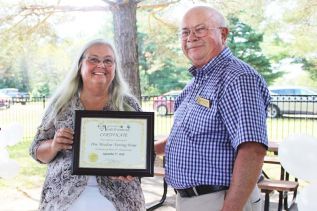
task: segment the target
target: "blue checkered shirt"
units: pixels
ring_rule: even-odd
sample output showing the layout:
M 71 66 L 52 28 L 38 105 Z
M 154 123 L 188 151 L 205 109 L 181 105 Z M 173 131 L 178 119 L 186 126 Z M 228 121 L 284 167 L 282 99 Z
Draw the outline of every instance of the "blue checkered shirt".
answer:
M 192 66 L 189 70 L 194 77 L 175 101 L 174 123 L 165 149 L 166 157 L 166 182 L 174 188 L 181 189 L 201 185 L 218 185 L 229 186 L 232 175 L 234 162 L 238 146 L 245 142 L 257 142 L 267 146 L 268 141 L 266 127 L 266 111 L 269 104 L 270 98 L 266 83 L 262 77 L 251 67 L 247 64 L 233 56 L 229 48 L 225 48 L 220 54 L 199 70 Z M 197 99 L 199 97 L 206 103 L 198 103 Z

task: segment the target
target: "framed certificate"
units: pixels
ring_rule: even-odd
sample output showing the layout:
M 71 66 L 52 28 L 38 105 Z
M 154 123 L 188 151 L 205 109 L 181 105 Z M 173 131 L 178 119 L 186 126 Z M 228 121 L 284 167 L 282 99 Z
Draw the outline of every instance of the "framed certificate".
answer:
M 154 154 L 154 112 L 138 112 L 116 111 L 98 111 L 76 110 L 75 117 L 75 129 L 73 149 L 72 168 L 72 174 L 81 175 L 128 176 L 153 176 Z

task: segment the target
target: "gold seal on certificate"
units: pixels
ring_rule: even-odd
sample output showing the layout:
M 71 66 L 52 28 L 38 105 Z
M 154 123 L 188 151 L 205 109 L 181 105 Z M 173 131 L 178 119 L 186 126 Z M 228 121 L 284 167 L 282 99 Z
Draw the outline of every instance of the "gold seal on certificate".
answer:
M 72 174 L 98 175 L 115 176 L 123 175 L 140 176 L 153 176 L 154 148 L 154 116 L 153 112 L 141 112 L 107 111 L 76 111 L 75 128 L 75 135 L 73 149 L 73 153 Z

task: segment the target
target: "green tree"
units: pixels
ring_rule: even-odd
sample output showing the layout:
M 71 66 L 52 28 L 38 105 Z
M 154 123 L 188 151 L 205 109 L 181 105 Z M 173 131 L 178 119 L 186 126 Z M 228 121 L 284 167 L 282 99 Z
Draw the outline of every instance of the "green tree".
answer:
M 277 0 L 275 1 L 267 1 L 267 6 L 266 10 L 268 13 L 262 23 L 257 25 L 262 26 L 262 30 L 265 34 L 265 38 L 263 46 L 263 50 L 270 58 L 274 63 L 279 64 L 284 59 L 292 58 L 294 62 L 303 64 L 302 68 L 308 72 L 310 76 L 306 79 L 316 79 L 317 71 L 317 57 L 316 53 L 317 45 L 316 39 L 317 35 L 317 26 L 316 22 L 317 18 L 317 6 L 316 1 L 306 0 Z M 301 84 L 307 86 L 307 84 L 303 83 Z
M 190 79 L 190 76 L 187 70 L 188 66 L 188 60 L 184 57 L 180 47 L 180 42 L 177 35 L 177 27 L 167 24 L 153 16 L 140 12 L 138 22 L 140 23 L 139 30 L 138 36 L 139 64 L 141 84 L 141 88 L 143 95 L 158 95 L 171 90 L 182 89 Z M 150 20 L 145 18 L 150 16 Z
M 303 69 L 310 73 L 310 75 L 312 78 L 312 79 L 316 81 L 317 79 L 317 58 L 313 59 L 299 58 L 295 59 L 296 64 L 297 63 L 299 63 L 303 64 Z
M 261 44 L 263 40 L 263 34 L 258 33 L 254 30 L 248 25 L 241 22 L 238 18 L 233 16 L 229 16 L 228 21 L 229 19 L 229 27 L 231 31 L 228 37 L 228 45 L 232 51 L 234 55 L 235 55 L 242 60 L 254 67 L 264 78 L 269 85 L 276 79 L 283 74 L 280 72 L 273 72 L 271 66 L 270 60 L 262 53 Z
M 185 85 L 188 78 L 186 68 L 179 67 L 173 59 L 174 58 L 169 58 L 159 53 L 159 45 L 149 38 L 147 34 L 139 33 L 138 35 L 139 63 L 141 91 L 142 91 L 143 95 L 158 95 L 171 90 L 176 89 L 182 89 Z
M 57 0 L 55 4 L 49 6 L 47 3 L 41 2 L 42 5 L 30 5 L 30 2 L 37 2 L 35 1 L 30 1 L 28 5 L 23 1 L 18 1 L 11 11 L 9 6 L 0 4 L 5 12 L 4 18 L 0 20 L 0 24 L 2 22 L 10 28 L 7 31 L 14 27 L 25 23 L 29 24 L 29 28 L 23 32 L 39 32 L 40 29 L 46 32 L 45 25 L 50 25 L 48 20 L 51 16 L 56 15 L 57 12 L 82 11 L 96 11 L 94 10 L 110 11 L 113 16 L 113 29 L 115 46 L 120 58 L 120 65 L 124 70 L 123 74 L 126 80 L 127 80 L 132 91 L 139 99 L 141 95 L 140 88 L 140 83 L 138 66 L 137 43 L 136 11 L 140 4 L 144 3 L 147 8 L 154 7 L 152 8 L 166 7 L 171 4 L 179 1 L 159 1 L 125 0 L 100 0 L 104 2 L 104 6 L 98 6 L 84 7 L 80 8 L 61 5 L 61 1 Z M 0 27 L 0 31 L 4 28 Z
M 15 87 L 22 91 L 31 91 L 32 87 L 32 81 L 36 74 L 33 74 L 36 69 L 33 65 L 37 62 L 35 52 L 39 51 L 46 43 L 56 43 L 56 34 L 51 23 L 41 21 L 43 16 L 48 17 L 51 15 L 49 14 L 44 15 L 40 14 L 35 15 L 30 13 L 25 13 L 21 10 L 16 9 L 24 6 L 24 4 L 20 2 L 0 2 L 0 10 L 1 14 L 0 19 L 0 43 L 1 47 L 0 56 L 0 87 Z M 46 79 L 44 82 L 49 83 Z
M 156 71 L 149 75 L 149 84 L 151 84 L 160 92 L 158 93 L 163 93 L 172 90 L 179 90 L 183 88 L 186 84 L 189 78 L 189 76 L 186 68 L 182 67 L 177 67 L 171 59 L 166 59 L 168 60 L 165 60 L 163 65 L 159 68 L 159 71 Z

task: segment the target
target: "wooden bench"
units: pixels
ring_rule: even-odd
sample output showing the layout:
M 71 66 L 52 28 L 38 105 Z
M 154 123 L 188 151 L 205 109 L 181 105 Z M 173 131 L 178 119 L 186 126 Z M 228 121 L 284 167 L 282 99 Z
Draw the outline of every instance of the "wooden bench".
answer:
M 295 200 L 298 186 L 299 186 L 298 182 L 294 181 L 277 180 L 269 179 L 264 179 L 258 183 L 258 186 L 261 190 L 261 192 L 265 193 L 265 198 L 264 211 L 269 211 L 270 195 L 270 193 L 274 191 L 278 191 L 279 193 L 279 198 L 278 211 L 281 211 L 283 206 L 283 198 L 284 200 L 284 208 L 285 210 L 289 210 L 288 204 L 287 197 L 284 196 L 284 192 L 286 194 L 289 192 L 294 192 L 293 199 L 291 204 L 290 207 L 292 206 Z
M 264 163 L 269 164 L 271 164 L 280 165 L 280 161 L 279 161 L 277 156 L 265 156 L 264 161 Z M 280 180 L 284 180 L 284 169 L 282 168 L 281 167 Z M 264 178 L 270 179 L 270 178 L 262 169 L 262 174 L 266 177 Z
M 279 186 L 286 185 L 289 189 L 290 190 L 285 190 L 281 192 L 279 192 L 279 203 L 278 201 L 279 206 L 279 210 L 280 210 L 284 199 L 284 207 L 287 211 L 288 207 L 288 192 L 293 191 L 293 197 L 292 202 L 290 206 L 291 207 L 295 201 L 297 193 L 297 186 L 294 191 L 292 190 L 291 190 L 295 183 L 298 187 L 298 180 L 296 177 L 295 180 L 292 184 L 292 182 L 288 183 L 289 181 L 289 173 L 286 171 L 285 170 L 281 164 L 278 158 L 278 156 L 265 156 L 264 161 L 264 163 L 269 164 L 281 165 L 279 166 L 281 167 L 280 174 L 280 179 L 275 181 L 275 183 L 281 183 L 279 184 L 271 184 L 271 186 L 277 188 L 276 185 L 281 185 Z M 270 180 L 270 178 L 266 175 L 264 171 L 262 171 L 262 172 L 268 181 L 274 181 L 274 180 Z M 261 192 L 268 192 L 268 194 L 274 190 L 266 190 Z M 273 189 L 277 191 L 280 191 L 276 189 Z M 269 203 L 269 202 L 270 201 L 266 202 Z M 285 180 L 285 184 L 284 182 Z
M 280 162 L 277 156 L 265 156 L 264 159 L 264 163 L 273 164 L 280 164 Z

